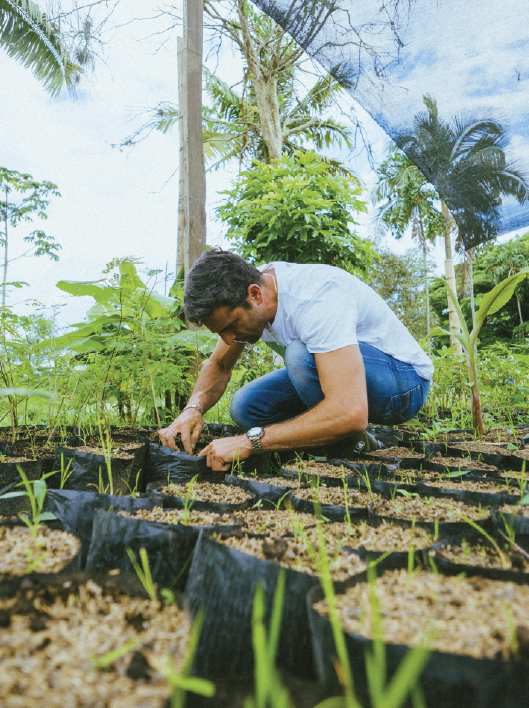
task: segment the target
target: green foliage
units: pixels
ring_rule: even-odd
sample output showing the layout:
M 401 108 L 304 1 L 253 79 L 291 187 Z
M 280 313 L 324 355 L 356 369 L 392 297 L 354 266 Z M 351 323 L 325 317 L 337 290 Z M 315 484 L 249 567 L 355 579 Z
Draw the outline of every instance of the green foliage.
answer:
M 370 279 L 370 285 L 384 300 L 417 340 L 426 336 L 426 301 L 424 289 L 422 258 L 416 249 L 409 249 L 404 255 L 398 255 L 388 250 L 379 251 L 380 261 Z
M 378 216 L 382 225 L 399 240 L 410 226 L 412 230 L 412 236 L 424 245 L 427 241 L 433 243 L 438 236 L 444 235 L 444 218 L 440 209 L 440 200 L 439 196 L 415 165 L 405 154 L 396 148 L 392 148 L 389 156 L 380 166 L 377 172 L 378 184 L 373 196 L 373 202 L 379 204 Z
M 81 68 L 70 59 L 62 34 L 58 25 L 47 18 L 38 5 L 30 0 L 0 0 L 0 46 L 13 58 L 32 71 L 36 79 L 42 83 L 46 91 L 53 96 L 57 96 L 63 87 L 71 90 L 81 77 Z
M 24 485 L 25 491 L 21 491 L 9 492 L 1 496 L 0 499 L 26 496 L 29 498 L 31 507 L 31 518 L 21 511 L 18 516 L 28 527 L 35 539 L 37 537 L 40 526 L 43 521 L 55 520 L 56 516 L 50 512 L 43 512 L 43 509 L 47 491 L 47 486 L 44 479 L 34 480 L 28 480 L 23 468 L 19 465 L 16 466 L 23 481 L 19 485 Z
M 355 224 L 352 212 L 365 212 L 365 203 L 360 200 L 361 186 L 357 179 L 336 174 L 313 153 L 298 154 L 294 157 L 285 156 L 271 165 L 255 161 L 252 168 L 240 174 L 233 189 L 223 192 L 228 198 L 228 202 L 217 209 L 217 216 L 228 225 L 227 237 L 235 241 L 238 251 L 244 258 L 259 264 L 280 260 L 299 263 L 323 263 L 338 266 L 367 279 L 377 256 L 372 244 L 350 231 L 349 224 Z
M 130 425 L 135 425 L 141 406 L 151 408 L 156 422 L 160 422 L 159 403 L 167 399 L 166 392 L 175 391 L 175 402 L 187 395 L 191 381 L 190 374 L 196 351 L 206 356 L 212 352 L 217 338 L 206 331 L 192 332 L 188 330 L 182 315 L 183 307 L 182 282 L 177 280 L 170 297 L 161 295 L 141 280 L 131 259 L 117 259 L 110 264 L 105 275 L 110 275 L 115 268 L 119 271 L 105 280 L 86 282 L 60 281 L 57 287 L 75 296 L 91 296 L 96 302 L 87 312 L 87 321 L 73 325 L 74 330 L 60 337 L 49 338 L 39 344 L 39 349 L 53 351 L 68 349 L 75 354 L 74 359 L 83 382 L 82 387 L 91 394 L 88 400 L 95 402 L 102 419 L 108 419 L 108 398 L 117 400 L 119 409 Z

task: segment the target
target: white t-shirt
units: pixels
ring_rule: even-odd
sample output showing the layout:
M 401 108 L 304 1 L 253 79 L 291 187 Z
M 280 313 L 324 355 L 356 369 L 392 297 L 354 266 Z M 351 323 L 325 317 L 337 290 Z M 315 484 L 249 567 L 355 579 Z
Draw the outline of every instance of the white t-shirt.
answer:
M 294 339 L 300 339 L 311 353 L 326 353 L 361 342 L 371 345 L 396 359 L 411 364 L 421 377 L 428 380 L 432 378 L 434 369 L 432 362 L 409 332 L 379 295 L 358 278 L 337 267 L 318 264 L 296 264 L 284 262 L 275 262 L 259 267 L 260 272 L 274 267 L 278 286 L 278 305 L 273 324 L 266 327 L 262 336 L 263 341 L 274 341 L 286 348 Z

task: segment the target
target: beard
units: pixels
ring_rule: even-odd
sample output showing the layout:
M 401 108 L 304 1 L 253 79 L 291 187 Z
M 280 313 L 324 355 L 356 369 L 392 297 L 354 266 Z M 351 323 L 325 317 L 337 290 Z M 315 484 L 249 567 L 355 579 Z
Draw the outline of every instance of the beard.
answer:
M 252 315 L 247 324 L 245 331 L 237 335 L 236 342 L 241 343 L 256 344 L 260 339 L 265 328 L 268 323 L 268 318 L 252 308 Z

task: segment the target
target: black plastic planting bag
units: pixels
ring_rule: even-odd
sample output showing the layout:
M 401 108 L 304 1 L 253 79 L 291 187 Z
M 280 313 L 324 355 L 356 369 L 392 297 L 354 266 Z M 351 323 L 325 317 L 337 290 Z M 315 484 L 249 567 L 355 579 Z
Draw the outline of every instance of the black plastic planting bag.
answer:
M 266 598 L 266 622 L 269 622 L 280 566 L 276 563 L 259 559 L 216 542 L 201 532 L 196 548 L 184 596 L 194 617 L 202 606 L 207 610 L 195 657 L 194 672 L 201 676 L 249 675 L 253 672 L 252 624 L 252 612 L 255 590 L 258 582 L 264 586 Z M 314 676 L 311 640 L 304 597 L 310 588 L 319 583 L 316 577 L 285 568 L 285 587 L 281 634 L 278 647 L 277 666 L 293 676 L 306 679 Z
M 495 527 L 503 531 L 512 529 L 515 534 L 529 535 L 529 518 L 524 516 L 502 512 L 498 510 L 493 510 L 492 515 L 492 520 Z
M 529 672 L 526 663 L 486 659 L 434 651 L 431 655 L 421 676 L 420 682 L 424 695 L 424 704 L 430 708 L 520 708 L 526 705 L 529 694 Z M 308 611 L 313 642 L 315 666 L 318 679 L 328 685 L 340 685 L 333 664 L 336 659 L 336 651 L 330 622 L 312 607 L 324 597 L 321 587 L 315 587 L 307 595 Z M 362 699 L 367 693 L 367 683 L 365 667 L 365 651 L 372 648 L 372 642 L 367 638 L 345 631 L 345 641 L 354 676 L 355 686 Z M 525 585 L 529 583 L 529 579 L 526 575 L 513 572 L 475 568 L 471 566 L 453 566 L 452 570 L 444 567 L 441 572 L 453 576 L 464 568 L 466 575 L 500 579 Z M 389 682 L 407 653 L 409 646 L 386 644 L 387 678 Z M 354 584 L 366 581 L 368 575 L 364 572 L 344 582 L 335 584 L 335 593 L 341 594 Z M 381 575 L 383 570 L 395 567 L 395 558 L 380 561 L 376 574 Z M 399 567 L 406 567 L 405 563 Z
M 147 447 L 144 445 L 131 451 L 132 459 L 122 459 L 115 457 L 110 458 L 111 479 L 108 470 L 107 461 L 104 456 L 73 449 L 57 446 L 55 450 L 54 467 L 55 474 L 49 478 L 49 486 L 60 489 L 61 483 L 61 474 L 68 476 L 62 488 L 79 491 L 103 491 L 121 494 L 129 494 L 134 490 L 142 493 L 145 489 L 146 481 L 145 476 Z
M 192 527 L 151 522 L 121 516 L 98 509 L 94 515 L 92 539 L 85 568 L 90 571 L 108 571 L 116 568 L 126 572 L 133 572 L 133 566 L 127 553 L 129 547 L 135 555 L 141 568 L 139 552 L 141 548 L 146 548 L 152 580 L 160 587 L 184 589 L 192 557 L 199 532 Z
M 148 483 L 186 483 L 196 476 L 203 478 L 212 472 L 208 469 L 205 457 L 200 458 L 182 451 L 175 451 L 168 447 L 151 442 L 148 446 L 146 466 Z
M 157 502 L 151 497 L 134 498 L 130 497 L 101 494 L 94 492 L 79 492 L 71 490 L 48 490 L 45 501 L 44 510 L 53 513 L 63 525 L 65 529 L 75 534 L 81 541 L 80 555 L 82 560 L 81 569 L 85 564 L 92 538 L 93 521 L 95 512 L 99 509 L 119 511 L 126 511 L 133 514 L 140 509 L 153 509 Z
M 19 467 L 23 470 L 28 480 L 33 481 L 41 478 L 43 466 L 42 460 L 14 463 L 0 463 L 0 490 L 8 489 L 8 493 L 22 491 L 26 490 L 23 485 L 18 486 L 18 482 L 23 482 L 19 471 Z M 31 510 L 30 499 L 26 496 L 19 496 L 0 499 L 0 516 L 12 516 L 22 512 L 27 512 Z

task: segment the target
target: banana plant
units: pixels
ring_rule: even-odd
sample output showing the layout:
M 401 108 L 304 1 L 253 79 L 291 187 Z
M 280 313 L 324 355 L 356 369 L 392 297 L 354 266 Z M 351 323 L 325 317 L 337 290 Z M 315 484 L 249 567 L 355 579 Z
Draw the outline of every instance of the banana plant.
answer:
M 464 350 L 467 361 L 471 394 L 471 409 L 473 429 L 476 436 L 483 435 L 486 431 L 482 416 L 479 385 L 476 362 L 477 358 L 477 351 L 476 344 L 480 330 L 487 316 L 495 313 L 507 303 L 522 280 L 529 276 L 529 267 L 503 280 L 482 298 L 479 309 L 476 314 L 474 328 L 469 331 L 456 294 L 448 283 L 439 278 L 437 279 L 445 284 L 456 311 L 460 332 L 451 332 L 440 327 L 436 327 L 430 331 L 428 337 L 443 335 L 455 336 L 460 342 Z

